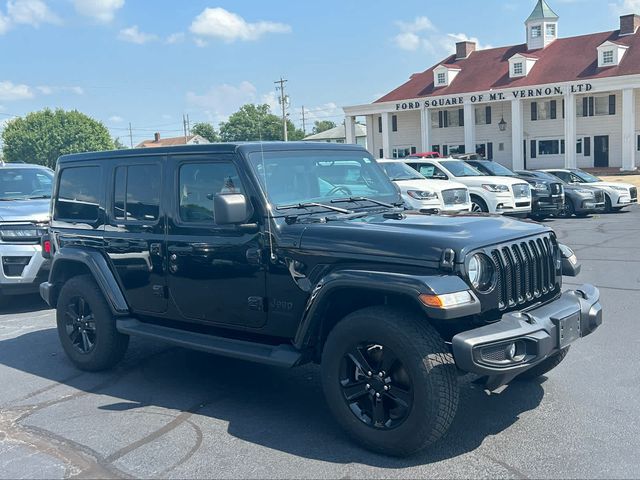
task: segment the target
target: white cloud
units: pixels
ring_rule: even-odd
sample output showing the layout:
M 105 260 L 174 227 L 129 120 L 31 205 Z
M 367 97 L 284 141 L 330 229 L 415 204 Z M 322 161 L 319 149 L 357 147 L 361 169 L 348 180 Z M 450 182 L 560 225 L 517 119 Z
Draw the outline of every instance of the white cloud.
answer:
M 253 84 L 247 81 L 243 81 L 238 85 L 221 84 L 212 87 L 203 94 L 199 94 L 192 92 L 188 92 L 186 97 L 189 104 L 202 110 L 213 121 L 217 122 L 224 121 L 241 106 L 245 104 L 254 102 L 257 97 L 257 89 Z
M 608 4 L 614 15 L 622 15 L 636 13 L 640 12 L 640 0 L 623 0 Z
M 174 33 L 168 36 L 165 41 L 166 44 L 172 44 L 181 43 L 183 42 L 185 38 L 185 34 L 181 32 L 177 33 Z
M 417 50 L 421 44 L 421 40 L 419 36 L 415 33 L 411 32 L 403 32 L 394 37 L 394 41 L 396 45 L 400 48 L 404 50 L 413 51 Z
M 493 48 L 489 45 L 481 44 L 478 38 L 474 37 L 470 37 L 463 33 L 444 33 L 438 30 L 430 20 L 426 17 L 417 17 L 414 21 L 410 22 L 397 21 L 396 24 L 401 31 L 392 40 L 397 47 L 404 50 L 411 51 L 423 50 L 436 57 L 440 57 L 449 56 L 455 53 L 455 43 L 463 41 L 468 41 L 475 42 L 478 50 Z M 640 0 L 625 0 L 628 1 L 636 1 L 640 2 Z
M 116 115 L 109 117 L 109 119 L 108 120 L 113 123 L 121 123 L 125 120 L 123 118 L 117 115 Z
M 309 126 L 313 126 L 314 121 L 330 120 L 340 125 L 344 116 L 344 112 L 335 102 L 330 102 L 319 106 L 308 108 L 305 107 L 305 118 L 307 125 L 307 131 L 310 131 Z
M 118 37 L 120 40 L 141 45 L 149 42 L 158 40 L 158 36 L 154 34 L 145 33 L 140 31 L 137 25 L 123 29 L 119 32 Z
M 50 10 L 48 6 L 41 0 L 9 0 L 7 3 L 7 14 L 11 24 L 24 24 L 36 27 L 46 23 L 55 24 L 61 23 L 60 18 Z
M 114 19 L 116 12 L 124 6 L 126 0 L 74 0 L 74 7 L 79 14 L 92 18 L 101 23 L 109 23 Z
M 0 36 L 8 31 L 10 27 L 10 23 L 9 18 L 0 13 Z
M 78 95 L 83 95 L 84 91 L 81 87 L 77 86 L 59 86 L 42 85 L 34 87 L 41 95 L 52 95 L 58 93 L 72 93 Z
M 256 40 L 265 34 L 272 33 L 287 33 L 291 32 L 291 27 L 286 24 L 267 21 L 260 21 L 253 23 L 248 22 L 239 15 L 218 7 L 219 8 L 207 8 L 199 15 L 195 18 L 190 27 L 190 32 L 197 36 L 202 37 L 220 39 L 228 43 L 239 40 L 244 41 L 251 41 Z
M 0 81 L 0 101 L 13 101 L 29 99 L 33 98 L 35 95 L 32 89 L 28 85 L 22 84 L 15 84 L 9 81 Z
M 281 107 L 279 95 L 274 92 L 270 92 L 261 96 L 261 103 L 268 104 L 270 108 L 272 113 L 276 113 L 280 111 Z

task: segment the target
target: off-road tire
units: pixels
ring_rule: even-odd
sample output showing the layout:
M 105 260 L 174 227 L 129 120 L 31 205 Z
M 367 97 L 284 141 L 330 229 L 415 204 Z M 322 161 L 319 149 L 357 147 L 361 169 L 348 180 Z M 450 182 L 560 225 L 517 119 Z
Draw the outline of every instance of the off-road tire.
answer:
M 566 348 L 544 360 L 539 364 L 524 372 L 517 377 L 518 379 L 527 380 L 535 379 L 547 373 L 559 365 L 564 359 L 569 351 L 570 347 L 566 347 Z
M 323 386 L 327 403 L 337 421 L 350 436 L 369 450 L 393 456 L 408 456 L 434 443 L 446 433 L 455 416 L 458 402 L 457 372 L 453 359 L 441 337 L 425 318 L 409 311 L 383 306 L 363 308 L 348 315 L 337 324 L 330 333 L 324 346 L 321 371 Z M 344 398 L 339 381 L 340 364 L 345 355 L 352 345 L 362 342 L 374 342 L 392 350 L 405 367 L 413 386 L 413 404 L 403 423 L 392 429 L 378 429 L 364 423 L 351 411 Z
M 117 331 L 114 317 L 103 294 L 94 280 L 90 275 L 74 276 L 63 285 L 57 303 L 56 317 L 58 334 L 65 352 L 75 366 L 83 371 L 99 371 L 111 368 L 117 364 L 124 356 L 128 347 L 129 336 L 121 334 Z M 83 353 L 75 348 L 66 330 L 66 309 L 70 302 L 76 297 L 82 297 L 89 306 L 94 317 L 95 325 L 95 345 L 89 353 Z

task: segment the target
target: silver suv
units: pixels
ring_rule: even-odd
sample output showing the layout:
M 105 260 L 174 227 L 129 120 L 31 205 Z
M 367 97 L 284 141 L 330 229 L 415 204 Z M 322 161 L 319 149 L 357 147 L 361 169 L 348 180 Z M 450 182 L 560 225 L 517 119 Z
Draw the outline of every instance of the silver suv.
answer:
M 38 292 L 38 285 L 48 277 L 49 262 L 44 260 L 41 253 L 41 239 L 48 227 L 49 219 L 49 207 L 52 189 L 53 171 L 45 167 L 36 165 L 15 163 L 1 163 L 0 169 L 0 302 L 6 301 L 6 296 Z

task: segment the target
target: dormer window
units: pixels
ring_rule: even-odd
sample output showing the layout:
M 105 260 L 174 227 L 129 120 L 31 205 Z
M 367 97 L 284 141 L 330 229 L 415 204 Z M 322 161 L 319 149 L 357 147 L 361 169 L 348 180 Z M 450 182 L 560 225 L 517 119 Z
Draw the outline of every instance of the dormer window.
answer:
M 434 83 L 435 87 L 443 87 L 451 85 L 454 79 L 461 69 L 455 65 L 438 65 L 434 70 Z
M 556 38 L 556 24 L 550 23 L 552 24 L 546 24 L 546 37 Z
M 598 60 L 598 67 L 600 68 L 620 65 L 622 59 L 629 47 L 626 45 L 612 41 L 606 41 L 597 48 Z
M 531 27 L 531 38 L 537 38 L 541 37 L 542 33 L 542 28 L 540 25 L 536 25 L 536 26 Z
M 515 62 L 513 68 L 513 74 L 518 76 L 523 75 L 523 63 L 521 62 Z

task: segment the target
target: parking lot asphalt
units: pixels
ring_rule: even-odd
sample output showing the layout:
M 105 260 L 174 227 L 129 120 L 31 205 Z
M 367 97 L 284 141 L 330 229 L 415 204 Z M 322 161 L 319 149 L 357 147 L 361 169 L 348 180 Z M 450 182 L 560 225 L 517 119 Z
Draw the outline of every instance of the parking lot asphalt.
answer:
M 574 248 L 584 266 L 581 277 L 564 279 L 567 287 L 589 282 L 600 287 L 605 311 L 604 324 L 598 331 L 573 346 L 565 361 L 546 378 L 531 382 L 517 381 L 498 394 L 489 394 L 468 378 L 462 378 L 459 411 L 449 433 L 431 449 L 409 459 L 395 459 L 369 453 L 348 440 L 331 417 L 323 398 L 317 366 L 280 370 L 134 339 L 124 362 L 114 371 L 97 374 L 81 373 L 67 361 L 57 338 L 53 313 L 36 296 L 15 300 L 0 316 L 0 478 L 124 478 L 128 477 L 219 478 L 450 478 L 454 477 L 609 478 L 640 478 L 640 324 L 640 207 L 626 212 L 583 219 L 549 220 L 561 240 Z

